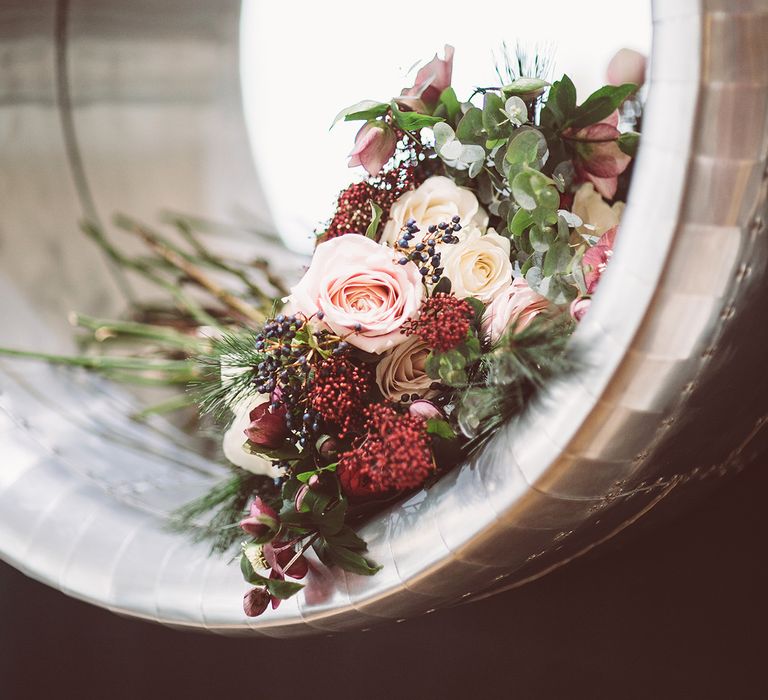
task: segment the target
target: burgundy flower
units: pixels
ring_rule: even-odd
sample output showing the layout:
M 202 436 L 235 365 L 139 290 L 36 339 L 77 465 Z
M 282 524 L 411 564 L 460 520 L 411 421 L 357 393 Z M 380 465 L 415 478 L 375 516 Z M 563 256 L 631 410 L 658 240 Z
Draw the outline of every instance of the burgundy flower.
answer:
M 240 521 L 239 525 L 245 532 L 258 539 L 262 539 L 267 537 L 278 530 L 280 523 L 278 514 L 257 495 L 251 504 L 249 516 Z
M 602 275 L 612 255 L 614 242 L 617 230 L 617 227 L 613 227 L 602 235 L 595 245 L 585 252 L 582 261 L 582 266 L 584 270 L 585 282 L 587 294 L 593 294 Z
M 403 90 L 398 102 L 405 106 L 418 112 L 433 111 L 443 91 L 451 85 L 454 47 L 446 45 L 444 50 L 445 58 L 441 60 L 436 54 L 432 61 L 421 68 L 418 72 L 413 86 Z
M 265 588 L 253 588 L 245 594 L 243 601 L 243 608 L 246 615 L 250 617 L 256 617 L 262 614 L 266 609 L 270 602 L 271 596 Z
M 286 410 L 283 406 L 274 410 L 270 410 L 270 402 L 265 402 L 252 409 L 249 415 L 250 423 L 244 432 L 250 442 L 264 448 L 273 449 L 281 446 L 289 435 L 285 422 Z
M 614 111 L 610 116 L 600 122 L 575 131 L 571 129 L 565 131 L 562 136 L 573 144 L 575 151 L 574 165 L 578 176 L 593 183 L 597 191 L 607 199 L 612 199 L 616 192 L 619 175 L 625 170 L 631 161 L 631 157 L 621 151 L 618 145 L 619 132 L 617 128 L 618 120 L 618 112 Z
M 355 139 L 355 145 L 349 156 L 349 167 L 354 167 L 362 165 L 371 176 L 376 176 L 395 153 L 397 141 L 397 137 L 391 127 L 382 121 L 368 121 L 358 132 Z

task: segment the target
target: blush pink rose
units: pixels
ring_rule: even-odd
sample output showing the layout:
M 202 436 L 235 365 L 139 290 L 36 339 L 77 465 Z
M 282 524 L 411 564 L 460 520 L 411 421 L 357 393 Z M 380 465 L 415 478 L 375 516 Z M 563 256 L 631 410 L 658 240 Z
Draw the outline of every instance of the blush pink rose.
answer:
M 533 290 L 523 278 L 516 278 L 507 290 L 496 296 L 486 309 L 481 324 L 481 329 L 484 336 L 492 343 L 498 342 L 510 326 L 514 325 L 515 330 L 519 332 L 525 329 L 539 313 L 548 308 L 549 304 L 547 299 Z
M 404 89 L 398 102 L 417 111 L 422 112 L 434 109 L 443 91 L 451 85 L 454 47 L 445 44 L 444 52 L 445 58 L 441 60 L 436 54 L 432 60 L 418 71 L 414 85 L 410 88 Z
M 395 153 L 397 141 L 395 134 L 389 126 L 381 121 L 373 121 L 365 124 L 358 132 L 355 139 L 355 145 L 349 156 L 349 168 L 362 165 L 371 176 L 376 176 Z
M 310 267 L 302 279 L 292 290 L 290 301 L 293 311 L 310 317 L 319 313 L 319 323 L 355 346 L 365 351 L 379 354 L 409 339 L 400 330 L 405 321 L 417 313 L 425 292 L 421 276 L 415 264 L 400 265 L 395 262 L 391 250 L 362 235 L 353 234 L 339 237 L 317 245 Z

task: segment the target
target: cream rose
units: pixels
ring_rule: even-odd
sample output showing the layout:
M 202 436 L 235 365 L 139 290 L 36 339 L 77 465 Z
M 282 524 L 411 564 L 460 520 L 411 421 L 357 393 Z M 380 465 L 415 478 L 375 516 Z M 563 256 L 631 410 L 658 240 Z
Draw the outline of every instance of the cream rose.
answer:
M 380 390 L 385 397 L 393 401 L 399 401 L 404 394 L 411 395 L 415 393 L 421 398 L 431 398 L 438 393 L 430 388 L 434 380 L 425 373 L 425 365 L 430 349 L 422 340 L 417 337 L 413 336 L 386 354 L 378 364 L 376 370 L 376 380 Z
M 233 421 L 224 434 L 222 447 L 225 458 L 234 465 L 252 473 L 277 478 L 283 471 L 273 466 L 270 460 L 260 455 L 251 454 L 244 449 L 247 438 L 244 431 L 248 428 L 251 422 L 249 417 L 250 411 L 258 405 L 270 399 L 267 395 L 259 395 L 253 398 L 242 401 L 235 407 Z
M 485 338 L 492 343 L 498 342 L 510 326 L 514 324 L 516 331 L 523 331 L 537 315 L 547 308 L 549 304 L 548 300 L 533 290 L 523 278 L 518 278 L 501 294 L 496 297 L 486 309 L 481 324 L 481 330 Z
M 404 322 L 417 313 L 424 294 L 422 279 L 415 264 L 398 265 L 393 259 L 391 250 L 362 235 L 348 234 L 322 243 L 317 247 L 310 266 L 301 281 L 293 288 L 289 301 L 294 312 L 310 317 L 319 314 L 318 323 L 345 339 L 351 344 L 367 352 L 381 353 L 405 341 L 407 337 L 399 331 Z
M 428 226 L 450 221 L 453 216 L 459 216 L 463 227 L 474 226 L 483 231 L 487 228 L 488 216 L 480 206 L 474 194 L 468 189 L 458 186 L 449 178 L 442 176 L 434 176 L 429 178 L 416 189 L 401 196 L 392 206 L 380 242 L 392 246 L 401 236 L 401 230 L 408 220 L 412 218 L 416 221 L 421 231 L 426 234 Z
M 618 225 L 625 206 L 625 202 L 615 202 L 612 206 L 607 203 L 590 181 L 581 185 L 576 192 L 572 208 L 573 213 L 583 220 L 583 225 L 576 229 L 579 234 L 601 237 L 608 230 Z
M 512 265 L 510 261 L 510 240 L 500 235 L 490 228 L 484 235 L 478 228 L 465 228 L 460 234 L 460 241 L 456 244 L 445 245 L 442 249 L 442 264 L 444 268 L 444 275 L 451 280 L 453 293 L 459 298 L 474 297 L 486 303 L 502 292 L 510 285 L 512 277 Z

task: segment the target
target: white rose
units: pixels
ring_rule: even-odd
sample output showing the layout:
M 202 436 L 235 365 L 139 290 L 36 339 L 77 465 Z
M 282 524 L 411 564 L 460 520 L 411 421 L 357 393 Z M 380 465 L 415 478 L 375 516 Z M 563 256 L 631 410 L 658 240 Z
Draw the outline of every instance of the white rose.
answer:
M 575 195 L 572 210 L 585 224 L 576 229 L 579 234 L 599 237 L 608 230 L 618 225 L 625 206 L 625 202 L 615 202 L 612 206 L 607 203 L 590 181 L 581 185 Z
M 429 178 L 416 189 L 401 196 L 392 206 L 380 242 L 392 246 L 401 236 L 401 230 L 407 221 L 412 218 L 416 221 L 422 233 L 426 234 L 429 226 L 450 221 L 453 216 L 459 216 L 463 227 L 474 226 L 484 231 L 488 222 L 488 216 L 480 206 L 475 196 L 470 190 L 456 185 L 450 178 L 442 176 L 434 176 Z
M 400 401 L 403 394 L 418 394 L 420 398 L 430 398 L 435 396 L 438 392 L 429 388 L 434 381 L 425 373 L 425 365 L 430 349 L 420 338 L 414 336 L 396 347 L 383 357 L 376 369 L 376 380 L 380 390 L 385 397 L 393 401 Z
M 484 235 L 478 228 L 469 228 L 460 232 L 460 243 L 443 246 L 442 255 L 443 274 L 451 281 L 451 291 L 459 298 L 474 297 L 487 303 L 510 286 L 512 278 L 512 265 L 510 261 L 510 240 L 490 229 Z
M 234 418 L 231 424 L 224 434 L 222 447 L 225 458 L 234 465 L 252 473 L 263 475 L 273 478 L 281 476 L 282 470 L 273 466 L 270 460 L 260 455 L 251 454 L 243 448 L 247 440 L 244 430 L 250 425 L 250 411 L 258 405 L 263 403 L 269 399 L 268 395 L 260 395 L 241 401 L 234 409 Z

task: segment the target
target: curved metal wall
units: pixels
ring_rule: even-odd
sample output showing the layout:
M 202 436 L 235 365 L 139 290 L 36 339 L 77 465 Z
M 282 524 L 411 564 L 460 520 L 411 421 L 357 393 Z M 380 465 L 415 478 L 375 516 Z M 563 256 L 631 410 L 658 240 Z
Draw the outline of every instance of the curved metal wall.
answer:
M 588 550 L 675 493 L 741 466 L 768 419 L 768 375 L 763 368 L 768 252 L 765 232 L 768 126 L 768 0 L 661 0 L 655 2 L 652 71 L 642 146 L 616 253 L 589 314 L 574 339 L 589 361 L 585 371 L 562 382 L 470 463 L 366 525 L 363 534 L 384 571 L 370 579 L 316 569 L 305 593 L 260 619 L 248 620 L 239 608 L 244 586 L 236 569 L 162 528 L 166 514 L 214 479 L 218 468 L 192 453 L 166 424 L 140 426 L 129 421 L 130 404 L 117 389 L 86 375 L 17 362 L 0 362 L 0 555 L 19 569 L 78 597 L 133 616 L 230 633 L 251 632 L 278 636 L 344 629 L 419 614 L 495 588 L 517 586 Z M 5 166 L 0 173 L 0 290 L 0 343 L 66 347 L 68 335 L 58 322 L 69 307 L 104 310 L 120 285 L 78 235 L 74 222 L 82 213 L 103 217 L 118 209 L 150 217 L 158 203 L 204 215 L 257 218 L 265 209 L 248 153 L 239 105 L 236 52 L 238 7 L 234 2 L 157 3 L 146 1 L 125 6 L 104 2 L 6 3 L 0 9 L 0 91 L 0 140 Z

